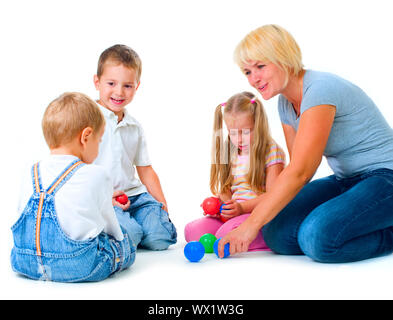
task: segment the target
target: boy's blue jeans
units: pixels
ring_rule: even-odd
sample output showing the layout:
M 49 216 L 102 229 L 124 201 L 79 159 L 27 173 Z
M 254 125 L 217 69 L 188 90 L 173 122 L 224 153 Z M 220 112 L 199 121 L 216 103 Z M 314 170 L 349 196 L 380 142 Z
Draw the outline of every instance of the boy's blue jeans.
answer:
M 313 181 L 304 186 L 295 198 L 270 222 L 261 229 L 266 243 L 275 253 L 291 255 L 304 254 L 313 259 L 320 262 L 332 263 L 357 261 L 388 254 L 393 252 L 393 171 L 388 169 L 380 169 L 349 178 L 339 179 L 334 175 Z
M 162 204 L 155 200 L 149 193 L 146 192 L 138 195 L 129 197 L 131 203 L 129 208 L 125 211 L 115 205 L 115 211 L 121 227 L 126 230 L 129 237 L 132 241 L 133 245 L 152 250 L 165 250 L 172 244 L 176 243 L 177 239 L 177 235 L 175 227 L 170 220 L 167 212 L 162 209 Z

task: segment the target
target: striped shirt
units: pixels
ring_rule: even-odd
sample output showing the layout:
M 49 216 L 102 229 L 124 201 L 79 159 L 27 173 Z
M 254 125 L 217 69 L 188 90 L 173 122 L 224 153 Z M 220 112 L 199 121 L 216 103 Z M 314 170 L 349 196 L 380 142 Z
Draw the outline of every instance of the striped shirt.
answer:
M 259 195 L 251 189 L 251 187 L 247 181 L 247 176 L 249 169 L 249 155 L 238 155 L 236 162 L 233 166 L 233 176 L 234 174 L 233 184 L 231 188 L 232 198 L 240 202 L 256 198 Z M 273 165 L 278 164 L 285 164 L 285 154 L 281 148 L 275 143 L 273 143 L 268 152 L 266 158 L 266 162 L 265 169 Z

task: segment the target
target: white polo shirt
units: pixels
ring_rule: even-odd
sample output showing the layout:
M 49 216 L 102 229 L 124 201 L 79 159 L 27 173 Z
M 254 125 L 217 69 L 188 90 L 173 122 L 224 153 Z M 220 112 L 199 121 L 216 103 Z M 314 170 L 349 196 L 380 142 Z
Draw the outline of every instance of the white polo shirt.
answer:
M 129 196 L 137 195 L 147 191 L 146 187 L 143 185 L 139 179 L 135 177 L 135 166 L 147 166 L 151 165 L 147 150 L 145 135 L 141 126 L 124 108 L 124 117 L 118 124 L 118 118 L 113 112 L 97 103 L 106 120 L 106 125 L 104 134 L 99 147 L 99 153 L 94 163 L 104 167 L 112 181 L 114 190 L 122 190 Z

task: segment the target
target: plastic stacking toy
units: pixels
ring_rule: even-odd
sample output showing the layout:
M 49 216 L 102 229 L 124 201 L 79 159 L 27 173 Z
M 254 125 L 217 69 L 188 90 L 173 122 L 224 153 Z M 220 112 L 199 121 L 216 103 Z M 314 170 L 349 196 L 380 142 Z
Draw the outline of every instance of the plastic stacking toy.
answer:
M 228 242 L 226 245 L 225 243 L 224 250 L 224 254 L 223 258 L 225 258 L 229 256 L 230 254 L 229 248 L 230 246 Z M 222 238 L 220 238 L 215 241 L 213 246 L 215 254 L 220 258 L 218 254 L 218 244 L 221 239 Z
M 184 248 L 184 254 L 187 259 L 191 262 L 196 262 L 200 261 L 203 257 L 205 253 L 205 247 L 198 241 L 192 241 L 188 243 L 187 244 Z
M 212 253 L 214 252 L 213 248 L 214 242 L 218 239 L 213 234 L 207 233 L 200 237 L 199 241 L 204 247 L 205 253 Z
M 219 213 L 220 211 L 221 202 L 219 198 L 215 197 L 208 197 L 203 201 L 202 206 L 204 212 L 209 215 L 214 215 Z

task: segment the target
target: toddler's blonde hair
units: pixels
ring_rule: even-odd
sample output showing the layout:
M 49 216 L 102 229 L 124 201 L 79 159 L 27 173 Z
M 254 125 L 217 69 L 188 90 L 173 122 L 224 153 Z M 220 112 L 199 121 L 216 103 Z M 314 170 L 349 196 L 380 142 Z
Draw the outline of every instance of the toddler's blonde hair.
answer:
M 228 135 L 224 143 L 223 132 L 223 116 L 228 115 L 235 116 L 240 113 L 248 113 L 254 119 L 254 136 L 253 143 L 250 150 L 250 158 L 249 171 L 247 177 L 247 181 L 254 192 L 261 193 L 264 191 L 265 179 L 265 172 L 266 156 L 273 141 L 271 137 L 266 113 L 260 100 L 256 99 L 252 93 L 248 92 L 242 92 L 231 97 L 225 104 L 221 104 L 216 107 L 214 118 L 214 124 L 212 156 L 212 162 L 210 174 L 210 186 L 211 192 L 215 195 L 229 191 L 233 183 L 232 163 L 237 156 L 238 152 L 237 148 L 232 144 Z
M 82 132 L 84 128 L 91 127 L 94 133 L 98 132 L 106 122 L 103 115 L 94 101 L 84 94 L 76 92 L 66 92 L 51 102 L 48 106 L 44 114 L 42 122 L 42 128 L 45 139 L 50 149 L 58 148 L 59 147 L 70 142 Z
M 302 56 L 301 51 L 296 41 L 288 31 L 278 25 L 270 24 L 258 28 L 246 35 L 237 46 L 234 53 L 234 59 L 237 64 L 241 68 L 250 61 L 255 61 L 270 62 L 280 67 L 286 72 L 287 76 L 292 75 L 297 76 L 303 69 Z

